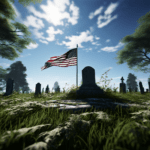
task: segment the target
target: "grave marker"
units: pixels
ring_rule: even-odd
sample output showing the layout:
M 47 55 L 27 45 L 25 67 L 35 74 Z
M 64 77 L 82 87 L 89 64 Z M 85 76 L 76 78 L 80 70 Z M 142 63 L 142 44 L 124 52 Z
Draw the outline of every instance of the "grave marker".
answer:
M 149 93 L 150 91 L 150 80 L 149 78 L 148 84 L 149 88 Z
M 81 97 L 85 96 L 85 98 L 95 98 L 100 96 L 104 94 L 103 88 L 102 90 L 99 86 L 96 85 L 95 80 L 95 71 L 92 67 L 88 66 L 86 67 L 82 70 L 82 79 L 83 83 L 80 87 L 79 90 L 76 91 L 76 94 L 77 98 L 83 98 Z
M 37 82 L 36 86 L 35 90 L 36 89 L 34 96 L 35 95 L 41 94 L 41 85 L 42 84 L 38 83 Z
M 120 84 L 120 93 L 126 93 L 126 87 L 125 83 L 123 83 L 124 78 L 122 77 L 120 80 L 123 82 L 121 83 Z
M 49 89 L 48 85 L 47 85 L 45 93 L 49 93 Z
M 13 81 L 10 77 L 7 81 L 6 86 L 6 93 L 2 96 L 8 96 L 12 94 L 13 90 L 13 86 L 14 80 Z
M 144 89 L 142 83 L 143 82 L 139 82 L 139 85 L 141 94 L 144 94 Z

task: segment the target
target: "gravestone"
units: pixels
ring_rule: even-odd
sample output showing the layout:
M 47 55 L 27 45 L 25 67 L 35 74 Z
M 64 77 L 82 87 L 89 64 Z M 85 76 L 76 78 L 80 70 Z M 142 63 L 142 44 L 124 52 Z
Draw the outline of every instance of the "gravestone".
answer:
M 148 81 L 149 91 L 150 93 L 150 81 Z
M 135 92 L 137 92 L 138 88 L 137 90 L 137 86 L 135 89 Z
M 141 94 L 144 94 L 144 89 L 142 83 L 143 82 L 139 82 L 139 85 Z
M 13 86 L 14 80 L 13 81 L 10 77 L 7 81 L 6 86 L 6 94 L 5 92 L 3 96 L 8 96 L 12 94 L 13 90 Z
M 146 93 L 150 92 L 149 91 L 149 89 L 146 89 Z
M 76 98 L 83 98 L 83 96 L 86 98 L 95 98 L 99 97 L 104 94 L 103 88 L 102 90 L 99 86 L 96 85 L 95 80 L 95 71 L 92 67 L 88 66 L 86 67 L 82 70 L 82 79 L 83 83 L 80 87 L 79 90 L 76 91 Z
M 47 85 L 45 93 L 49 93 L 49 89 L 48 85 Z
M 60 88 L 58 86 L 55 90 L 55 92 L 60 92 Z
M 126 87 L 125 83 L 123 83 L 124 78 L 122 77 L 121 79 L 122 83 L 120 83 L 120 93 L 126 93 Z
M 36 86 L 35 90 L 36 89 L 34 96 L 35 95 L 41 94 L 41 85 L 42 84 L 38 83 L 37 82 Z

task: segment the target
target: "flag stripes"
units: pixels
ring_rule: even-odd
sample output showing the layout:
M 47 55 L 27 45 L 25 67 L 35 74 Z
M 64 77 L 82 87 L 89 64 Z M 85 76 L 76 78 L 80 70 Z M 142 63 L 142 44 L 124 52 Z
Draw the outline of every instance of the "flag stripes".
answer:
M 40 69 L 43 70 L 52 66 L 64 67 L 73 66 L 77 65 L 77 48 L 74 49 L 72 49 L 67 52 L 64 54 L 60 56 L 54 56 L 49 59 L 51 60 L 48 60 L 45 64 L 45 66 Z

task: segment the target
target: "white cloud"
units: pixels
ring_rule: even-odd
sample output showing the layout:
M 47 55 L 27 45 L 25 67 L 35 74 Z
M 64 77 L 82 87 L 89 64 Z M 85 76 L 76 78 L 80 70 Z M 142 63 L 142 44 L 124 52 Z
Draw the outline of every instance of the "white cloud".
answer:
M 41 43 L 49 44 L 48 43 L 47 41 L 39 40 Z
M 106 11 L 105 12 L 104 11 L 105 15 L 109 15 L 117 8 L 119 4 L 117 2 L 115 3 L 111 3 L 108 7 Z
M 35 36 L 35 38 L 38 38 L 41 39 L 39 38 L 44 39 L 46 38 L 42 35 L 45 34 L 43 32 L 39 32 L 38 29 L 31 29 L 32 32 Z
M 89 19 L 93 19 L 94 17 L 102 12 L 103 8 L 104 7 L 101 7 L 97 9 L 97 11 L 96 9 L 94 13 L 92 12 L 90 13 L 89 18 Z
M 54 26 L 63 25 L 64 25 L 63 20 L 64 18 L 65 20 L 65 27 L 69 25 L 69 21 L 73 25 L 77 24 L 77 21 L 79 17 L 79 8 L 74 5 L 74 1 L 70 4 L 69 0 L 65 0 L 61 1 L 57 0 L 52 1 L 54 2 L 49 1 L 48 0 L 46 5 L 40 5 L 40 8 L 43 10 L 37 10 L 32 6 L 28 6 L 26 7 L 29 13 L 32 13 L 32 15 L 27 16 L 25 21 L 23 20 L 22 19 L 22 23 L 29 27 L 34 27 L 33 29 L 29 29 L 31 30 L 33 35 L 35 35 L 35 38 L 40 40 L 40 42 L 47 44 L 48 41 L 54 41 L 55 39 L 55 34 L 63 34 L 62 30 L 56 29 L 58 30 L 54 30 L 54 27 L 50 26 L 46 31 L 48 35 L 48 37 L 45 37 L 43 32 L 38 31 L 46 26 L 44 24 L 42 20 L 42 19 L 46 20 L 49 24 L 53 24 Z M 65 11 L 65 10 L 68 5 L 69 9 L 70 13 Z M 72 13 L 72 17 L 70 17 L 70 14 L 71 13 Z
M 54 25 L 54 26 L 63 25 L 64 25 L 63 21 L 61 20 L 65 19 L 68 19 L 68 22 L 72 23 L 72 25 L 73 25 L 77 24 L 77 20 L 79 17 L 79 8 L 74 5 L 74 3 L 73 1 L 70 5 L 69 0 L 57 1 L 59 0 L 54 0 L 53 2 L 49 1 L 48 0 L 46 5 L 40 5 L 40 9 L 41 8 L 43 12 L 39 11 L 38 11 L 32 6 L 28 6 L 27 8 L 29 12 L 34 14 L 37 18 L 38 17 L 42 19 L 45 19 L 46 21 Z M 70 7 L 69 10 L 70 11 L 72 12 L 72 16 L 71 18 L 69 13 L 65 11 L 66 7 L 67 4 Z
M 92 45 L 96 45 L 96 42 L 92 42 Z
M 110 39 L 109 39 L 107 40 L 106 41 L 106 42 L 110 42 Z
M 31 26 L 37 29 L 41 29 L 45 26 L 42 20 L 35 17 L 31 15 L 29 17 L 28 15 L 26 21 L 23 21 L 24 24 L 29 27 L 30 26 Z
M 109 5 L 104 13 L 104 15 L 99 15 L 98 17 L 97 24 L 98 28 L 101 28 L 107 25 L 113 20 L 117 18 L 117 15 L 116 15 L 112 17 L 111 18 L 111 13 L 113 13 L 113 10 L 114 12 L 117 7 L 118 7 L 119 3 L 115 2 L 117 3 L 112 3 Z M 89 19 L 93 19 L 94 17 L 102 12 L 103 8 L 104 7 L 101 7 L 97 9 L 96 8 L 95 12 L 91 12 L 89 16 Z M 107 20 L 105 22 L 103 21 L 102 23 L 102 20 Z
M 124 46 L 124 44 L 120 42 L 115 46 L 113 47 L 107 47 L 101 48 L 102 51 L 111 52 L 117 51 L 120 47 Z
M 75 3 L 73 1 L 71 5 L 70 4 L 70 9 L 68 10 L 72 11 L 72 16 L 74 17 L 71 17 L 73 18 L 69 17 L 68 22 L 71 22 L 73 26 L 74 25 L 77 24 L 77 20 L 79 17 L 79 8 L 73 4 Z
M 95 36 L 95 39 L 97 40 L 101 39 L 99 37 Z
M 90 31 L 88 30 L 84 32 L 81 32 L 79 36 L 74 36 L 76 35 L 70 36 L 66 36 L 65 39 L 69 39 L 70 41 L 69 42 L 63 41 L 62 40 L 62 44 L 66 45 L 66 47 L 67 45 L 69 49 L 76 47 L 77 43 L 79 48 L 83 48 L 83 45 L 82 47 L 81 43 L 86 42 L 93 42 L 93 37 L 94 36 L 90 35 Z
M 55 44 L 59 45 L 63 45 L 63 44 L 58 42 L 58 38 Z
M 53 27 L 49 27 L 48 30 L 45 31 L 48 33 L 48 37 L 46 38 L 45 39 L 49 41 L 54 41 L 55 39 L 55 34 L 63 34 L 63 32 L 62 31 L 58 29 L 55 31 Z
M 110 18 L 110 14 L 109 16 L 99 16 L 98 19 L 97 24 L 99 29 L 100 28 L 101 28 L 107 25 L 113 20 L 117 18 L 117 15 L 113 16 L 115 17 Z M 102 23 L 101 19 L 102 21 L 102 19 L 106 20 L 106 21 Z
M 49 27 L 49 29 L 45 31 L 49 34 L 63 34 L 63 32 L 62 31 L 58 29 L 56 32 L 54 29 L 54 27 Z
M 26 45 L 27 49 L 34 49 L 38 47 L 38 46 L 37 42 L 36 44 L 30 43 L 27 47 Z
M 48 35 L 48 37 L 43 36 L 44 33 L 43 32 L 39 32 L 39 30 L 37 29 L 31 29 L 31 30 L 35 36 L 36 38 L 40 39 L 40 41 L 40 42 L 45 43 L 47 43 L 46 40 L 49 41 L 55 41 L 55 35 L 58 34 L 63 34 L 62 30 L 56 29 L 58 30 L 54 30 L 54 27 L 49 27 L 46 31 L 46 32 Z M 42 39 L 46 42 L 43 42 L 41 39 Z

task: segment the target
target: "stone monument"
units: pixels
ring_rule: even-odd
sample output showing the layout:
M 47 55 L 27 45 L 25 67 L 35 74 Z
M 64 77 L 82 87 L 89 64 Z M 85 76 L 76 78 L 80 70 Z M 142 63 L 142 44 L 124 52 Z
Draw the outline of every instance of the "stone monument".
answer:
M 95 80 L 95 71 L 92 67 L 88 66 L 86 67 L 82 70 L 82 79 L 83 83 L 79 89 L 79 90 L 76 91 L 76 95 L 77 97 L 75 98 L 83 98 L 84 95 L 84 98 L 96 98 L 104 94 L 103 88 L 102 90 L 99 86 L 96 85 Z
M 122 83 L 120 83 L 120 93 L 126 93 L 126 87 L 125 83 L 123 83 L 124 78 L 122 77 L 121 79 Z
M 41 96 L 41 84 L 39 83 L 37 83 L 36 86 L 35 90 L 36 88 L 35 93 L 34 95 L 36 95 L 40 94 Z
M 6 88 L 6 93 L 3 94 L 3 96 L 8 96 L 12 94 L 13 92 L 13 87 L 14 79 L 13 81 L 10 77 L 7 81 Z

